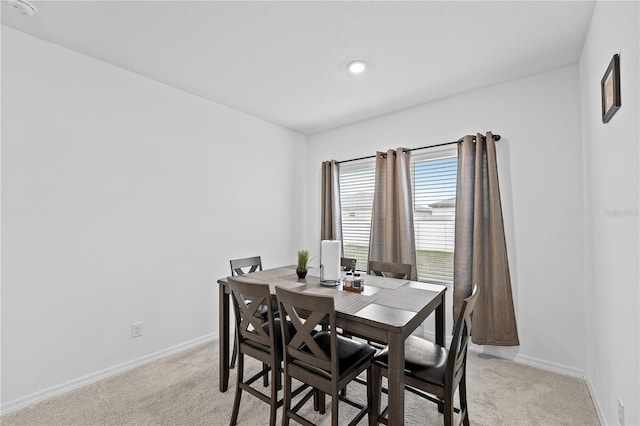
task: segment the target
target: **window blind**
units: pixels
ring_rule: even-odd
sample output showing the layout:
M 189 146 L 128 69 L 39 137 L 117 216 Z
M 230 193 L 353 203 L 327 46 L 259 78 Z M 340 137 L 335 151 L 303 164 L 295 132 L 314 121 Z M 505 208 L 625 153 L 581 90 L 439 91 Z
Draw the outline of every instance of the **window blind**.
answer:
M 340 192 L 343 244 L 343 256 L 357 259 L 357 269 L 366 270 L 368 257 L 372 210 L 375 179 L 375 160 L 364 160 L 356 163 L 344 164 L 340 165 Z
M 457 169 L 457 159 L 455 151 L 447 151 L 418 156 L 412 161 L 412 183 L 414 207 L 414 225 L 416 240 L 416 251 L 418 278 L 425 281 L 448 282 L 453 282 L 453 264 L 455 229 L 455 212 Z

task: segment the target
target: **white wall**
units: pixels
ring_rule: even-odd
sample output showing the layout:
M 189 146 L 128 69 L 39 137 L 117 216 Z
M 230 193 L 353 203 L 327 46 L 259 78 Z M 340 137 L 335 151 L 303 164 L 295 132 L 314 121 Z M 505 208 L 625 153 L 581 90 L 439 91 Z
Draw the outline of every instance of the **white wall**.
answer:
M 586 305 L 588 314 L 586 318 L 586 336 L 587 350 L 586 367 L 590 385 L 601 417 L 606 424 L 619 424 L 617 402 L 619 397 L 625 406 L 625 425 L 640 425 L 640 349 L 639 238 L 639 124 L 639 48 L 640 7 L 638 2 L 597 2 L 579 65 L 581 89 L 585 162 Z M 622 106 L 608 124 L 601 123 L 600 81 L 614 53 L 620 53 Z
M 585 370 L 583 228 L 582 163 L 578 69 L 575 65 L 499 85 L 485 88 L 310 137 L 308 152 L 307 246 L 317 246 L 320 222 L 320 163 L 328 159 L 343 160 L 373 154 L 377 151 L 401 146 L 413 148 L 456 140 L 466 134 L 490 130 L 503 136 L 497 144 L 499 169 L 506 234 L 516 312 L 521 346 L 513 348 L 492 348 L 503 355 L 548 368 L 581 375 Z M 449 315 L 446 327 L 451 328 L 453 320 Z
M 228 259 L 260 254 L 265 265 L 293 264 L 302 233 L 302 213 L 294 210 L 303 188 L 296 160 L 305 156 L 306 137 L 2 26 L 2 404 L 4 409 L 37 399 L 102 371 L 217 333 L 217 278 L 229 275 Z M 130 323 L 143 321 L 143 337 L 130 339 Z

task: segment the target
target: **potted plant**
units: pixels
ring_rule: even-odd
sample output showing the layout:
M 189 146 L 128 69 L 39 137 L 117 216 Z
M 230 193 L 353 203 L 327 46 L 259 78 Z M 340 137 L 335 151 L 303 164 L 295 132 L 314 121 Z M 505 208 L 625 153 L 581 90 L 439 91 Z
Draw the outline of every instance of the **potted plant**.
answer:
M 307 273 L 307 268 L 309 260 L 310 260 L 309 255 L 309 250 L 302 249 L 297 251 L 298 259 L 296 272 L 299 278 L 305 278 Z

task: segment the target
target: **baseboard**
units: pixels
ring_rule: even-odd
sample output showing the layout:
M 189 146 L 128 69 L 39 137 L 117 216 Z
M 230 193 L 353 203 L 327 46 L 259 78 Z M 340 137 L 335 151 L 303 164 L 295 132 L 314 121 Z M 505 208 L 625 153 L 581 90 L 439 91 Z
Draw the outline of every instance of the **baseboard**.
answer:
M 592 401 L 593 401 L 598 418 L 601 425 L 606 425 L 604 413 L 597 397 L 590 379 L 588 375 L 586 375 L 585 379 Z
M 475 351 L 480 352 L 501 358 L 513 360 L 514 362 L 542 369 L 547 371 L 583 379 L 585 378 L 585 374 L 584 370 L 580 370 L 575 368 L 529 356 L 518 354 L 513 354 L 509 352 L 501 350 L 497 347 L 491 347 L 475 345 L 471 344 L 470 349 Z
M 585 371 L 564 365 L 520 354 L 515 354 L 508 350 L 495 346 L 484 346 L 472 344 L 468 348 L 475 352 L 482 353 L 504 359 L 511 360 L 518 363 L 538 368 L 548 371 L 569 376 L 585 379 Z M 427 331 L 423 335 L 431 340 L 435 339 L 435 333 Z M 447 347 L 451 341 L 451 336 L 447 336 Z
M 219 333 L 212 333 L 153 353 L 100 371 L 83 376 L 61 384 L 31 394 L 13 401 L 10 401 L 0 406 L 0 411 L 3 415 L 42 401 L 57 396 L 98 381 L 124 372 L 156 360 L 171 355 L 212 340 L 217 339 Z

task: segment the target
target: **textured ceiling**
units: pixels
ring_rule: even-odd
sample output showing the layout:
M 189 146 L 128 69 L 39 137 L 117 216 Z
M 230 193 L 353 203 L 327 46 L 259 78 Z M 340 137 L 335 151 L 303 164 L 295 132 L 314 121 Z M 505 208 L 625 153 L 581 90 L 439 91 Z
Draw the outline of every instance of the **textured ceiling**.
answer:
M 164 83 L 305 134 L 312 134 L 484 86 L 514 79 L 577 62 L 593 11 L 594 2 L 571 1 L 429 2 L 309 1 L 296 2 L 130 1 L 33 1 L 39 12 L 31 17 L 22 16 L 2 1 L 2 23 L 19 30 Z M 367 60 L 371 68 L 364 75 L 350 76 L 345 65 L 355 57 Z

